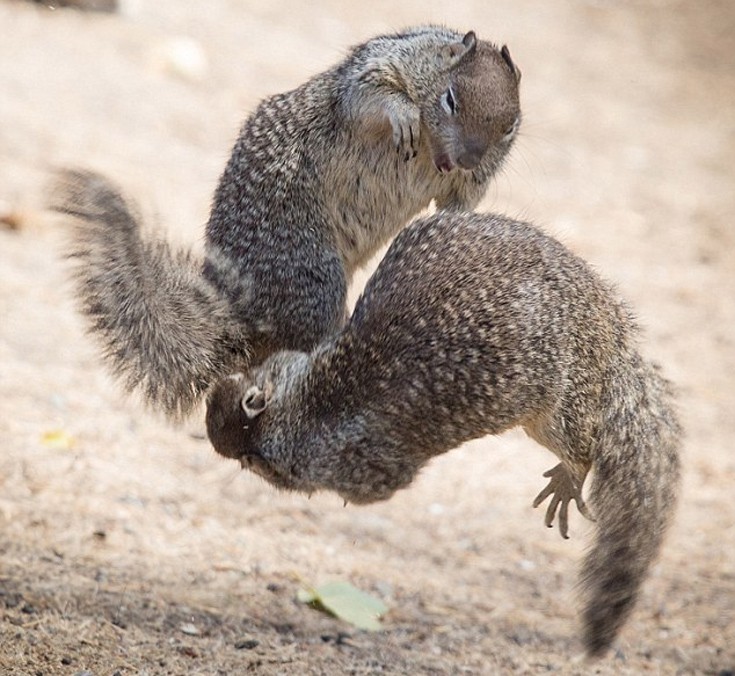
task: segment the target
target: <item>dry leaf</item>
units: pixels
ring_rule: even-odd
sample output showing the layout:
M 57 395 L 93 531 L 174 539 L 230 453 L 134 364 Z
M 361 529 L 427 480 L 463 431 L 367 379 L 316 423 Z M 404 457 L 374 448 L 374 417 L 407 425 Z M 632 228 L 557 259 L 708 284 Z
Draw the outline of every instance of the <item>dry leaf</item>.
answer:
M 41 442 L 46 446 L 64 450 L 68 450 L 72 448 L 76 442 L 73 436 L 72 436 L 63 430 L 51 430 L 44 433 L 41 438 Z

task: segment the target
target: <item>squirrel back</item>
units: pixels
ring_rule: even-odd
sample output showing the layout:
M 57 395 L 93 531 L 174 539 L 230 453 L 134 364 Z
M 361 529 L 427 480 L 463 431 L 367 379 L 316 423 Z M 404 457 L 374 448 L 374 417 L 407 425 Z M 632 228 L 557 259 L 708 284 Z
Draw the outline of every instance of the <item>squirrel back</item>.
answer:
M 410 483 L 432 457 L 472 439 L 520 426 L 559 458 L 560 464 L 545 474 L 551 479 L 535 503 L 553 495 L 545 522 L 551 526 L 558 507 L 561 533 L 566 535 L 568 505 L 572 499 L 588 515 L 580 490 L 590 469 L 593 473 L 589 504 L 597 526 L 597 538 L 584 564 L 582 575 L 586 597 L 584 645 L 592 656 L 608 649 L 632 608 L 642 582 L 659 549 L 674 506 L 678 479 L 680 432 L 669 385 L 638 352 L 636 327 L 626 306 L 584 261 L 531 225 L 496 216 L 442 212 L 412 224 L 397 237 L 370 281 L 344 330 L 309 353 L 283 352 L 272 356 L 260 367 L 222 380 L 208 397 L 207 430 L 216 451 L 235 459 L 281 488 L 306 492 L 328 489 L 357 504 L 387 499 Z
M 204 260 L 198 260 L 143 232 L 133 210 L 111 183 L 88 172 L 67 172 L 56 208 L 79 219 L 73 231 L 72 256 L 79 260 L 77 292 L 93 333 L 101 337 L 109 364 L 130 390 L 139 386 L 149 403 L 175 419 L 188 414 L 219 376 L 261 361 L 278 349 L 308 350 L 341 327 L 346 317 L 346 291 L 353 272 L 430 201 L 465 210 L 476 204 L 513 144 L 520 119 L 518 92 L 519 73 L 506 48 L 500 50 L 468 33 L 430 26 L 372 39 L 352 50 L 340 64 L 314 77 L 296 89 L 264 100 L 245 122 L 217 187 L 206 231 Z

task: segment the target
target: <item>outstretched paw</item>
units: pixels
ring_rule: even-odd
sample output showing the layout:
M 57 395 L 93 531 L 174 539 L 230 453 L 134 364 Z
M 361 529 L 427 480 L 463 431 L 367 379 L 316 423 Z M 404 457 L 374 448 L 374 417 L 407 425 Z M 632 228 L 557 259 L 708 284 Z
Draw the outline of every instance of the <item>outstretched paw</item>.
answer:
M 418 152 L 420 133 L 420 112 L 418 107 L 409 102 L 402 102 L 398 104 L 394 102 L 388 111 L 388 117 L 390 121 L 393 133 L 393 142 L 397 152 L 404 161 L 408 161 L 416 156 Z
M 551 529 L 556 515 L 557 509 L 559 509 L 559 529 L 563 538 L 568 539 L 568 510 L 569 504 L 573 499 L 580 513 L 586 518 L 592 521 L 595 520 L 581 496 L 582 483 L 574 478 L 562 463 L 561 463 L 546 472 L 542 475 L 550 479 L 548 485 L 538 494 L 533 503 L 534 508 L 539 506 L 548 496 L 553 496 L 546 512 L 545 519 L 545 525 Z

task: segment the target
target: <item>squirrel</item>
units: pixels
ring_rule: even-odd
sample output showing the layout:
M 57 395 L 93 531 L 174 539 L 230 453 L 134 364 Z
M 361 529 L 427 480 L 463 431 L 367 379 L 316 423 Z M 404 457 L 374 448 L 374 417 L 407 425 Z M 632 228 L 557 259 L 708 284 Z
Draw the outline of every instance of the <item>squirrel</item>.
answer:
M 311 351 L 280 351 L 249 371 L 221 379 L 209 393 L 206 420 L 209 439 L 219 455 L 234 458 L 278 488 L 308 493 L 329 489 L 356 505 L 384 500 L 411 483 L 428 460 L 469 440 L 518 426 L 560 459 L 535 504 L 554 494 L 546 517 L 549 526 L 560 506 L 560 524 L 566 536 L 566 508 L 572 499 L 587 512 L 580 490 L 591 469 L 590 507 L 596 524 L 596 539 L 580 571 L 586 602 L 583 614 L 585 648 L 590 657 L 604 655 L 632 610 L 641 584 L 658 552 L 675 505 L 679 478 L 680 431 L 671 384 L 639 352 L 637 327 L 626 304 L 581 258 L 530 224 L 494 215 L 439 212 L 413 223 L 396 237 L 365 289 L 345 327 Z
M 76 219 L 70 255 L 77 260 L 76 290 L 92 331 L 101 339 L 108 362 L 128 390 L 140 389 L 150 405 L 176 420 L 188 415 L 216 379 L 256 363 L 281 349 L 309 350 L 341 327 L 346 318 L 346 291 L 352 274 L 434 198 L 438 207 L 467 211 L 476 205 L 511 148 L 520 123 L 519 72 L 506 46 L 499 49 L 470 32 L 464 34 L 439 26 L 423 26 L 392 35 L 378 36 L 352 49 L 343 61 L 292 91 L 265 99 L 244 123 L 215 193 L 206 232 L 204 261 L 185 251 L 177 251 L 160 238 L 144 236 L 134 208 L 107 179 L 86 171 L 66 171 L 61 177 L 51 207 Z

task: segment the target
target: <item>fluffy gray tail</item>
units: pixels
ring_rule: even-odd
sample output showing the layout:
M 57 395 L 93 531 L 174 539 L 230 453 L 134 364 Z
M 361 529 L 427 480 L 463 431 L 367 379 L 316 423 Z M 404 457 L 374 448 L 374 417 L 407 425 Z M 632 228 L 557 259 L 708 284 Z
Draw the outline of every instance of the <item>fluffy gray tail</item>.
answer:
M 589 656 L 601 656 L 610 646 L 634 606 L 640 587 L 657 555 L 674 510 L 679 479 L 679 448 L 681 432 L 672 403 L 670 387 L 653 366 L 636 357 L 632 370 L 611 382 L 603 438 L 593 466 L 593 480 L 590 499 L 597 522 L 597 538 L 583 564 L 582 581 L 587 603 L 584 612 L 584 643 Z
M 245 342 L 226 302 L 202 276 L 200 263 L 188 252 L 174 251 L 164 240 L 143 240 L 138 220 L 118 190 L 104 178 L 94 173 L 79 171 L 64 171 L 54 192 L 52 208 L 74 218 L 70 256 L 75 262 L 76 291 L 83 313 L 88 317 L 90 331 L 101 339 L 105 356 L 114 374 L 121 379 L 127 390 L 140 390 L 149 404 L 175 420 L 188 414 L 215 379 L 231 371 L 234 363 L 246 356 Z

